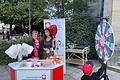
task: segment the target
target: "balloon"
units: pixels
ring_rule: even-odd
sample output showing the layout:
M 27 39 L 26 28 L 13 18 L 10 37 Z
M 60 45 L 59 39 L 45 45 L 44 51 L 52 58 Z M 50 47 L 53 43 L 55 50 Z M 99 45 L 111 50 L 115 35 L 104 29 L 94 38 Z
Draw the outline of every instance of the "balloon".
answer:
M 53 24 L 54 25 L 50 25 L 49 29 L 50 29 L 52 36 L 55 37 L 57 33 L 57 26 Z

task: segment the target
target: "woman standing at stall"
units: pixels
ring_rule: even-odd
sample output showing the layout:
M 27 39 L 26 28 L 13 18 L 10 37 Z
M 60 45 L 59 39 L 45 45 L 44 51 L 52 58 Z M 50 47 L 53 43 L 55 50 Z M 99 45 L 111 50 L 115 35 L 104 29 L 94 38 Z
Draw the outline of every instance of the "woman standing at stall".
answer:
M 53 50 L 55 47 L 55 42 L 54 37 L 53 39 L 51 32 L 49 31 L 51 30 L 46 28 L 44 31 L 44 37 L 42 41 L 43 55 L 44 59 L 45 59 L 50 56 L 54 54 L 50 54 L 50 51 L 54 51 Z
M 42 59 L 42 53 L 41 42 L 41 38 L 39 36 L 39 32 L 37 30 L 33 30 L 32 33 L 32 37 L 33 39 L 31 41 L 27 42 L 29 45 L 33 46 L 34 49 L 33 49 L 32 53 L 27 56 L 30 58 L 31 58 L 35 59 L 33 58 Z

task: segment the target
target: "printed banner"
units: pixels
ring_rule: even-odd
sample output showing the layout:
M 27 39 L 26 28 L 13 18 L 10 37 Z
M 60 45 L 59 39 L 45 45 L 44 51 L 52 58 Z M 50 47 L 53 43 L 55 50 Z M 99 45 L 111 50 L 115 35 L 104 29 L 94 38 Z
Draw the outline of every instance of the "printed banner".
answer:
M 44 22 L 44 29 L 47 28 L 49 28 L 51 31 L 54 38 L 55 38 L 56 48 L 54 52 L 60 55 L 60 59 L 61 57 L 64 65 L 64 75 L 66 73 L 66 69 L 65 58 L 65 19 L 45 19 Z

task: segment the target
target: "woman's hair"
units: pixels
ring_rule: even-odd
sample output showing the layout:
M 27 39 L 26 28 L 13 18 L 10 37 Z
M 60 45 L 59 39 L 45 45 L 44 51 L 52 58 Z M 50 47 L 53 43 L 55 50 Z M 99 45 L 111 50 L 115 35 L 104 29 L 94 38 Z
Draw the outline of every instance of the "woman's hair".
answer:
M 32 33 L 32 34 L 37 33 L 39 37 L 39 32 L 37 30 L 33 30 Z
M 36 34 L 40 33 L 36 30 L 33 30 L 32 33 L 38 33 Z
M 46 28 L 44 31 L 44 38 L 46 38 L 45 31 L 49 31 L 50 37 L 53 39 L 52 33 L 51 33 L 50 29 Z

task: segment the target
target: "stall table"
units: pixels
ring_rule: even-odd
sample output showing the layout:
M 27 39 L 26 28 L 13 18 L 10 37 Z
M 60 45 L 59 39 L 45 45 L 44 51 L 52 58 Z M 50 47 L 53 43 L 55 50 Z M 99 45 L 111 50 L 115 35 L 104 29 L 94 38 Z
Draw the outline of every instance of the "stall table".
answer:
M 53 65 L 49 67 L 21 67 L 19 66 L 19 62 L 12 62 L 14 63 L 10 63 L 8 64 L 10 68 L 10 80 L 63 80 L 63 64 L 59 64 Z

